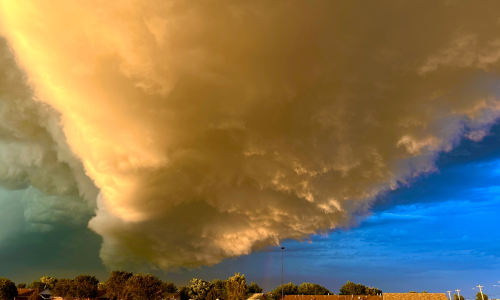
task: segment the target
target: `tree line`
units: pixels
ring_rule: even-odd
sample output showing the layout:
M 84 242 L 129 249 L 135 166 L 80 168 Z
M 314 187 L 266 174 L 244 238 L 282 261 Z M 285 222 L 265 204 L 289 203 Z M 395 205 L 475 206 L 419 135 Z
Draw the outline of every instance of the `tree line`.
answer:
M 224 280 L 215 279 L 211 282 L 195 278 L 190 281 L 190 286 L 182 287 L 179 289 L 181 300 L 186 300 L 190 299 L 197 300 L 215 300 L 221 298 L 231 300 L 242 300 L 246 299 L 248 293 L 261 293 L 263 289 L 254 282 L 249 285 L 246 283 L 246 279 L 244 275 L 240 275 L 240 273 L 235 273 L 235 275 Z
M 190 299 L 199 300 L 215 300 L 222 297 L 229 300 L 245 300 L 248 293 L 261 293 L 263 289 L 253 282 L 249 285 L 246 284 L 245 276 L 238 273 L 226 280 L 222 280 L 216 279 L 210 282 L 195 278 L 190 281 L 190 285 L 177 288 L 175 284 L 171 282 L 165 282 L 151 274 L 134 273 L 125 271 L 112 271 L 107 281 L 101 283 L 95 276 L 87 275 L 80 275 L 73 279 L 67 278 L 56 279 L 49 276 L 42 277 L 39 281 L 34 281 L 30 284 L 20 283 L 16 286 L 14 282 L 4 277 L 0 277 L 0 300 L 10 300 L 18 295 L 17 288 L 46 289 L 50 289 L 52 296 L 61 297 L 68 299 L 91 299 L 97 296 L 99 290 L 105 289 L 109 299 L 158 300 L 166 298 L 166 294 L 180 292 L 181 300 L 186 300 Z M 35 300 L 38 295 L 33 293 L 31 300 Z
M 200 279 L 193 278 L 188 286 L 177 287 L 173 282 L 166 282 L 151 274 L 134 273 L 125 271 L 112 271 L 109 278 L 102 283 L 94 276 L 88 275 L 80 275 L 73 279 L 67 278 L 57 279 L 49 276 L 45 276 L 29 284 L 21 283 L 16 286 L 13 282 L 5 278 L 0 278 L 0 300 L 10 300 L 17 296 L 17 288 L 49 289 L 53 296 L 69 299 L 91 299 L 96 297 L 99 290 L 105 290 L 109 299 L 156 300 L 165 299 L 168 293 L 180 293 L 181 300 L 214 300 L 218 299 L 237 300 L 245 300 L 248 293 L 261 293 L 263 289 L 256 283 L 247 284 L 245 276 L 237 273 L 225 280 L 215 279 L 210 282 Z M 315 283 L 305 282 L 299 285 L 292 282 L 283 285 L 284 295 L 322 295 L 335 294 L 323 286 Z M 339 295 L 376 295 L 383 294 L 381 290 L 358 283 L 358 284 L 349 281 L 340 288 Z M 272 298 L 277 299 L 281 298 L 282 289 L 280 284 L 269 294 Z M 37 294 L 33 294 L 32 300 L 36 299 Z
M 305 282 L 297 286 L 297 285 L 291 282 L 283 285 L 283 289 L 284 295 L 333 295 L 333 293 L 324 287 L 318 284 L 314 283 Z M 348 281 L 342 286 L 339 291 L 339 295 L 377 295 L 382 294 L 382 291 L 378 289 L 373 287 L 369 287 L 359 283 L 358 284 Z M 275 300 L 281 298 L 282 292 L 282 288 L 280 284 L 277 288 L 272 291 L 272 295 Z

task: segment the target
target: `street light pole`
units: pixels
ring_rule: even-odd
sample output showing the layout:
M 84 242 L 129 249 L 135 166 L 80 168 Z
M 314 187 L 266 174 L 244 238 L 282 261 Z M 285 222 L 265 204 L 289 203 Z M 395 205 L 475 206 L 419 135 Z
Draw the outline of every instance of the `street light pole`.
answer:
M 286 247 L 281 247 L 282 261 L 282 296 L 281 300 L 284 300 L 284 294 L 283 279 L 283 251 L 285 248 Z
M 457 291 L 458 299 L 459 300 L 460 300 L 460 293 L 459 295 L 460 290 L 458 289 L 454 291 Z
M 452 300 L 451 295 L 451 291 L 447 291 L 449 296 L 449 300 Z

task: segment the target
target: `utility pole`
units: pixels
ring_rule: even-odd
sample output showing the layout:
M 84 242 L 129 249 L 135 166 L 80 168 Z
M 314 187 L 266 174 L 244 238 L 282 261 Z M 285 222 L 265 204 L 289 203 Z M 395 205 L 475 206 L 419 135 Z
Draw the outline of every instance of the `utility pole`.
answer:
M 451 291 L 447 291 L 447 292 L 449 295 L 449 300 L 452 300 L 451 295 Z
M 458 299 L 459 300 L 460 300 L 460 295 L 459 294 L 460 290 L 458 289 L 454 291 L 457 291 Z
M 281 300 L 284 300 L 284 293 L 283 278 L 283 251 L 285 248 L 286 247 L 281 247 L 282 261 L 282 296 Z
M 479 288 L 482 298 L 482 300 L 484 300 L 484 297 L 482 291 L 482 287 L 484 287 L 480 285 L 476 286 Z

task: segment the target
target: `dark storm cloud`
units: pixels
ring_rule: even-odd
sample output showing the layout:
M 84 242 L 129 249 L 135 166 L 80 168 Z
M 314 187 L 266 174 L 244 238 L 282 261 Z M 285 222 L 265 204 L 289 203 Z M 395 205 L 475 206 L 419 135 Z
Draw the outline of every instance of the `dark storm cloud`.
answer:
M 0 2 L 0 28 L 23 71 L 17 69 L 11 54 L 3 44 L 5 71 L 2 77 L 4 114 L 0 127 L 6 134 L 0 145 L 1 163 L 0 183 L 8 189 L 25 191 L 24 217 L 31 227 L 42 232 L 55 231 L 58 225 L 81 226 L 95 213 L 88 226 L 102 237 L 101 258 L 109 267 L 138 266 L 163 269 L 216 264 L 229 257 L 237 257 L 290 239 L 307 240 L 309 236 L 352 227 L 368 216 L 377 197 L 414 182 L 420 176 L 438 171 L 435 162 L 441 152 L 451 152 L 463 138 L 480 142 L 500 115 L 498 96 L 500 49 L 498 14 L 500 3 L 491 0 L 482 3 L 443 1 L 316 1 L 312 2 L 294 1 L 207 1 L 201 2 L 128 0 L 126 4 L 101 1 L 62 1 L 4 0 Z M 346 255 L 366 257 L 370 252 L 354 250 Z M 404 229 L 391 231 L 394 240 L 405 235 Z

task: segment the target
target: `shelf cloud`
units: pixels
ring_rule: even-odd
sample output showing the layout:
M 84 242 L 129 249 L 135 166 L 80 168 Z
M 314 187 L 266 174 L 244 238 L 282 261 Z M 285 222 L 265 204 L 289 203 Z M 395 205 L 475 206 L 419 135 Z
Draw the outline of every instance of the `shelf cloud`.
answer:
M 164 269 L 216 264 L 225 258 L 243 255 L 290 238 L 302 240 L 309 236 L 355 225 L 359 217 L 368 216 L 375 199 L 428 173 L 437 171 L 434 163 L 440 152 L 451 151 L 464 138 L 480 142 L 500 115 L 500 103 L 498 97 L 500 63 L 499 2 L 485 1 L 482 6 L 471 2 L 439 1 L 200 1 L 70 1 L 0 0 L 1 65 L 0 84 L 0 183 L 5 189 L 25 191 L 32 204 L 24 217 L 40 230 L 51 230 L 51 226 L 86 223 L 103 238 L 100 256 L 109 268 L 141 266 Z

